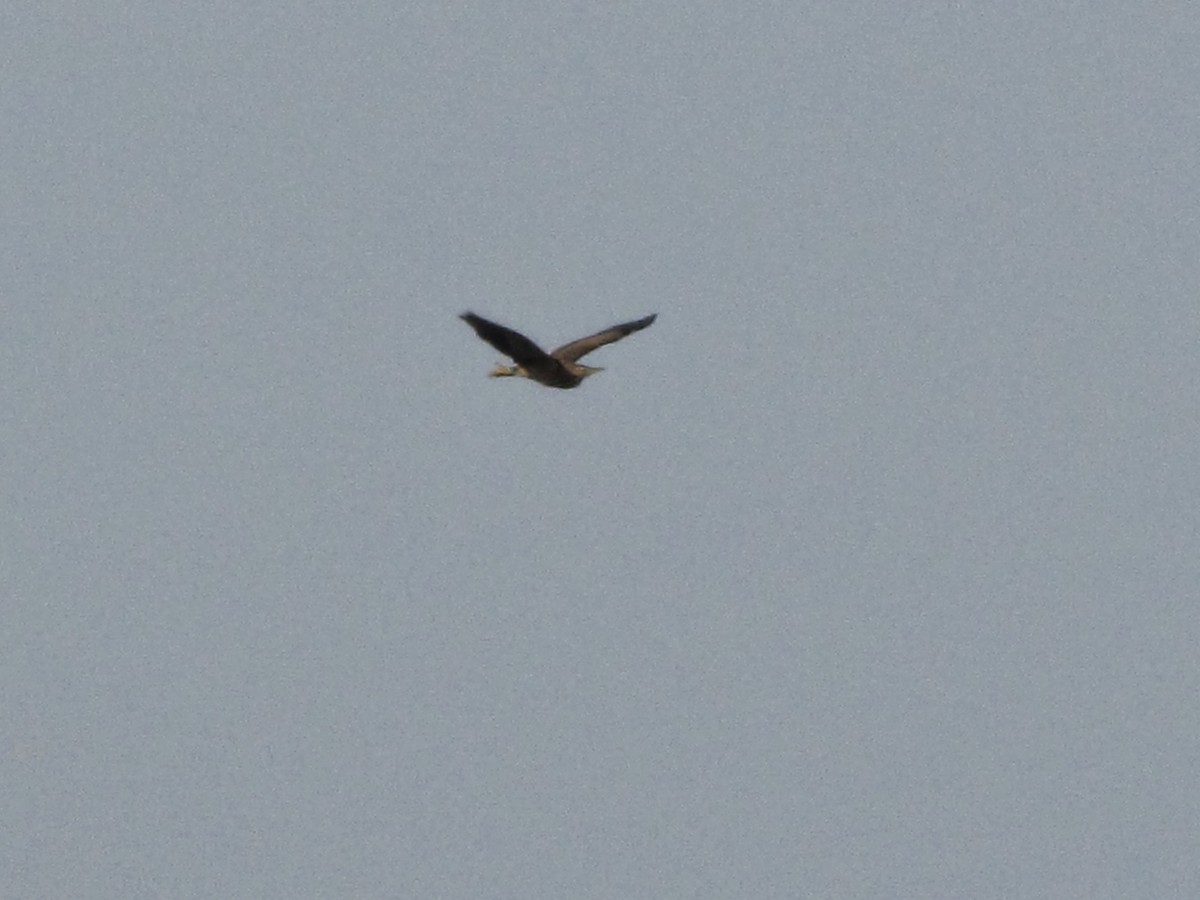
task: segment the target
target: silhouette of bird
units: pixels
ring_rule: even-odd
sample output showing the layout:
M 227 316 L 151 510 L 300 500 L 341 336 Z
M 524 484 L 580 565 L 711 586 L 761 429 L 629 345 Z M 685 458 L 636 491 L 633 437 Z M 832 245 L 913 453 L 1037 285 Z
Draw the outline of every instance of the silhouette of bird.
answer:
M 499 365 L 490 373 L 491 377 L 518 376 L 528 378 L 543 385 L 565 389 L 577 387 L 587 376 L 603 371 L 603 367 L 592 367 L 577 362 L 581 357 L 603 346 L 649 326 L 656 320 L 656 314 L 634 321 L 616 325 L 592 335 L 573 341 L 547 353 L 525 335 L 467 311 L 459 316 L 472 327 L 480 338 L 514 361 L 514 366 Z

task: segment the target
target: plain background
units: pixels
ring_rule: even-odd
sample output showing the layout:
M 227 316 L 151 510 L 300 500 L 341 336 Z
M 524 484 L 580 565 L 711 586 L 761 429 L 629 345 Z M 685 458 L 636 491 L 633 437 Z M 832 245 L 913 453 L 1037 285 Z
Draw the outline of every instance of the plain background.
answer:
M 17 2 L 2 12 L 0 475 L 1 896 L 16 898 L 1192 898 L 1200 895 L 1199 555 L 1200 16 L 1191 4 L 1116 2 L 364 2 Z M 657 311 L 656 325 L 588 359 L 608 369 L 572 392 L 485 377 L 499 357 L 455 317 L 469 308 L 551 345 Z

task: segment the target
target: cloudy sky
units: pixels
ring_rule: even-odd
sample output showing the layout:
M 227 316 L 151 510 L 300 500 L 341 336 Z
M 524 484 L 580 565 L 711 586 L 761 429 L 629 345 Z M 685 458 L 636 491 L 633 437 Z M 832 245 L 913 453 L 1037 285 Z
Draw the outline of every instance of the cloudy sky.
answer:
M 1200 608 L 1200 177 L 1200 16 L 1186 4 L 889 2 L 425 2 L 349 4 L 48 0 L 5 11 L 0 183 L 4 312 L 0 341 L 0 779 L 6 786 L 0 894 L 19 898 L 1066 898 L 1200 896 Z M 500 357 L 456 317 L 469 308 L 550 345 L 653 312 L 656 325 L 588 358 L 607 370 L 571 392 L 485 376 Z

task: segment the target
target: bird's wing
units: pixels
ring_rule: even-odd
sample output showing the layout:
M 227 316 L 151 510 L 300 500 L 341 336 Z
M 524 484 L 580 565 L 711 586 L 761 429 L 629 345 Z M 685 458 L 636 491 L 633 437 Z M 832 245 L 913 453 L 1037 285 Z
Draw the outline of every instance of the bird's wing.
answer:
M 600 347 L 618 340 L 627 335 L 645 328 L 652 324 L 656 318 L 656 314 L 638 320 L 613 326 L 605 330 L 584 338 L 573 341 L 554 350 L 550 355 L 555 358 L 567 362 L 573 362 Z
M 473 328 L 479 337 L 500 352 L 512 358 L 518 365 L 525 366 L 536 365 L 547 361 L 551 358 L 530 339 L 513 330 L 469 312 L 459 316 Z

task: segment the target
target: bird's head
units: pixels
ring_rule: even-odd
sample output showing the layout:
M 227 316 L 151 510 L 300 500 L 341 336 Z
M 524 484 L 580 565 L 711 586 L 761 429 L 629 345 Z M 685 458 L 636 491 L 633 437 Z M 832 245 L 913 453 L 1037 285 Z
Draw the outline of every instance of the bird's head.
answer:
M 496 378 L 501 377 L 515 376 L 519 374 L 517 366 L 513 366 L 502 364 L 497 364 L 495 368 L 489 373 L 490 377 Z

